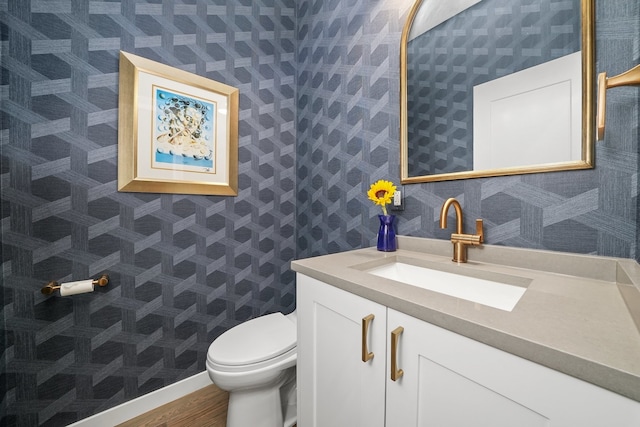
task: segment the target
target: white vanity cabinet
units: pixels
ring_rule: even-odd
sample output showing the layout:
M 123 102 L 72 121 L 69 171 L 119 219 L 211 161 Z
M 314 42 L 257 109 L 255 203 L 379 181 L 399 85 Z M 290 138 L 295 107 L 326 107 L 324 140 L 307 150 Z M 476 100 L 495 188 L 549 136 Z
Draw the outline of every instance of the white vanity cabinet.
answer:
M 384 427 L 385 411 L 386 307 L 303 275 L 297 274 L 298 352 L 297 376 L 298 394 L 298 426 L 303 427 L 358 427 Z M 367 350 L 375 355 L 366 363 L 362 362 L 362 318 L 370 315 L 375 316 L 369 324 Z
M 298 332 L 298 424 L 302 427 L 367 427 L 454 426 L 527 427 L 532 426 L 567 427 L 640 426 L 640 403 L 585 382 L 446 330 L 298 273 L 297 298 Z M 374 354 L 373 359 L 363 362 L 363 319 L 370 315 L 375 316 L 368 326 L 365 338 L 366 350 Z M 392 380 L 392 351 L 396 351 L 397 367 L 404 372 L 396 381 Z M 392 342 L 393 331 L 398 339 L 394 349 Z

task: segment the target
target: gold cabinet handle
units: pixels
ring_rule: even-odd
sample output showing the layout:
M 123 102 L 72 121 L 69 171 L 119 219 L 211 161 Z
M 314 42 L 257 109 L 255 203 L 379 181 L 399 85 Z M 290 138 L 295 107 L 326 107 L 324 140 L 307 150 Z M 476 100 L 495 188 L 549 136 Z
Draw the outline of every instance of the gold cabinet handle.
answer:
M 404 372 L 402 369 L 398 369 L 397 365 L 398 357 L 397 358 L 399 339 L 401 334 L 403 333 L 404 329 L 403 327 L 399 326 L 391 332 L 391 380 L 396 381 L 403 376 Z
M 368 344 L 367 339 L 369 326 L 375 317 L 374 314 L 370 314 L 362 318 L 362 362 L 366 362 L 374 358 L 374 353 L 368 351 Z

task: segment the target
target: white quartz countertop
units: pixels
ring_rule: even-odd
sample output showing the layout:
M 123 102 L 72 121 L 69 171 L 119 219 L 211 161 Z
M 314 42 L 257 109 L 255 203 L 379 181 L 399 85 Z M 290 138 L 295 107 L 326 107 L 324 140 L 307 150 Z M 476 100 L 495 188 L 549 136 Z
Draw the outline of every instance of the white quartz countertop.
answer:
M 382 252 L 369 248 L 292 261 L 293 270 L 441 327 L 599 386 L 640 402 L 640 267 L 634 260 L 602 257 L 486 245 L 469 248 L 467 264 L 457 264 L 451 261 L 452 246 L 449 241 L 398 236 L 398 251 Z M 363 270 L 394 260 L 407 260 L 416 265 L 423 264 L 483 279 L 491 275 L 505 275 L 521 278 L 527 290 L 511 312 L 506 311 L 416 287 L 392 280 L 371 275 Z

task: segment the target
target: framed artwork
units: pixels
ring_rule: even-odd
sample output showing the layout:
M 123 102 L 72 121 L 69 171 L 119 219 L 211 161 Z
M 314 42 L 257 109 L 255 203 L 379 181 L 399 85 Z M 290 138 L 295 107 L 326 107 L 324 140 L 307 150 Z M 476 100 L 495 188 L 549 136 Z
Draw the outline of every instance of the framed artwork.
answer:
M 119 96 L 118 163 L 118 190 L 128 192 L 168 193 L 212 195 L 237 195 L 238 154 L 238 113 L 239 93 L 238 89 L 209 79 L 125 52 L 120 52 Z

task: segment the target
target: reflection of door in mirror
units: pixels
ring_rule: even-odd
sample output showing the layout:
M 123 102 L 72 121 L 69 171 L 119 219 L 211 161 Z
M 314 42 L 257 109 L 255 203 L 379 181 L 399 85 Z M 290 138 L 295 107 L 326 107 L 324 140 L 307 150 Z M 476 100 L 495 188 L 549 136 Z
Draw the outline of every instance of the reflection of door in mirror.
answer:
M 465 4 L 460 9 L 468 8 L 441 22 L 419 35 L 414 30 L 406 44 L 407 160 L 406 168 L 408 177 L 479 170 L 473 162 L 481 163 L 481 169 L 528 166 L 532 163 L 550 163 L 582 160 L 582 116 L 581 5 L 579 0 L 455 0 Z M 524 136 L 531 137 L 527 143 L 539 159 L 533 160 L 533 153 L 522 161 L 488 160 L 484 148 L 481 156 L 474 155 L 474 138 L 484 138 L 483 146 L 505 157 L 508 152 L 523 153 L 522 147 L 516 144 Z M 438 10 L 441 0 L 424 0 L 411 25 L 422 25 L 424 9 Z M 567 158 L 542 156 L 571 138 L 573 146 L 557 152 L 573 152 Z M 542 98 L 548 101 L 548 94 L 558 94 L 556 105 L 535 106 L 532 100 Z M 518 110 L 525 113 L 527 120 L 509 117 Z M 506 134 L 504 130 L 509 127 L 522 130 L 519 135 Z M 474 101 L 474 89 L 485 87 L 484 91 Z M 563 58 L 574 58 L 557 65 L 550 65 Z M 568 78 L 553 71 L 559 69 L 567 71 Z M 535 147 L 542 140 L 546 145 Z M 531 128 L 540 130 L 532 135 Z M 546 80 L 537 76 L 547 76 Z
M 576 52 L 476 86 L 473 93 L 473 170 L 481 170 L 581 160 L 581 90 L 575 90 L 581 87 L 581 53 Z

